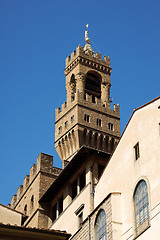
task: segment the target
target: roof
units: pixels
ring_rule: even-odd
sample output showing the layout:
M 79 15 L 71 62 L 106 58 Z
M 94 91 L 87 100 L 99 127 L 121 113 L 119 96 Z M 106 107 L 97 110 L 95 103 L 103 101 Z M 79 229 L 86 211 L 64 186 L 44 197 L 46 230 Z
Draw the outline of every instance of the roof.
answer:
M 152 100 L 137 108 L 133 110 L 133 112 L 130 117 L 127 123 L 123 132 L 119 141 L 119 143 L 123 135 L 131 120 L 134 114 L 134 113 L 143 108 L 156 101 L 159 99 L 160 99 L 160 96 L 156 97 L 158 98 L 155 98 Z
M 81 165 L 86 161 L 88 155 L 93 154 L 97 154 L 102 157 L 107 158 L 111 154 L 101 151 L 91 148 L 84 146 L 82 146 L 72 159 L 60 174 L 48 189 L 44 194 L 39 201 L 40 202 L 45 202 L 50 199 L 53 198 L 66 183 L 71 177 L 72 176 L 74 171 L 78 170 Z
M 8 209 L 12 211 L 20 214 L 25 216 L 25 214 L 10 207 L 4 205 L 0 203 L 0 207 L 1 206 Z
M 40 233 L 44 235 L 44 234 L 52 239 L 51 236 L 52 235 L 57 236 L 55 239 L 59 236 L 64 238 L 58 238 L 59 239 L 70 239 L 68 238 L 72 235 L 64 231 L 47 229 L 43 229 L 28 227 L 13 225 L 0 223 L 0 236 L 9 235 L 9 230 L 11 230 L 10 236 L 12 233 L 15 236 L 19 236 L 19 233 L 22 232 L 22 234 L 27 234 L 27 237 L 33 233 L 35 235 Z M 6 231 L 3 230 L 7 229 L 6 230 Z M 17 230 L 16 232 L 14 231 Z

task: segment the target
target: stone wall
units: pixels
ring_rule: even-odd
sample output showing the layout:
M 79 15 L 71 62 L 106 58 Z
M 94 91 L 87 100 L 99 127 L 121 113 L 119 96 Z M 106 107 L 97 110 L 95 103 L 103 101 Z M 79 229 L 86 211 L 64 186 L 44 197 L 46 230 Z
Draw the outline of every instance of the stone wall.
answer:
M 87 240 L 95 240 L 96 238 L 96 234 L 95 227 L 96 219 L 100 211 L 100 210 L 104 210 L 106 214 L 107 233 L 107 240 L 111 240 L 113 239 L 112 234 L 112 214 L 111 199 L 111 195 L 109 195 L 93 212 L 89 215 L 87 219 L 84 220 L 81 227 L 70 239 L 75 240 L 82 240 L 80 239 Z

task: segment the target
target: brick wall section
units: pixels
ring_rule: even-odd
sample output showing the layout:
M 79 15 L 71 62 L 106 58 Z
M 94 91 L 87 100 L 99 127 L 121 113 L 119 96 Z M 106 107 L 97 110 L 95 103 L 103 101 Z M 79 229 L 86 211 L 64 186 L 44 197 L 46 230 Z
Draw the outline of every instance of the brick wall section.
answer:
M 60 173 L 61 169 L 54 167 L 53 166 L 53 156 L 42 153 L 41 153 L 37 159 L 37 165 L 35 164 L 34 163 L 30 170 L 30 175 L 27 175 L 24 179 L 23 185 L 20 185 L 20 186 L 17 191 L 17 195 L 13 195 L 11 202 L 11 208 L 13 208 L 23 213 L 25 213 L 24 209 L 26 205 L 27 209 L 26 214 L 28 217 L 24 224 L 25 226 L 34 227 L 47 227 L 46 213 L 43 212 L 43 211 L 42 207 L 40 206 L 38 201 Z M 43 213 L 45 214 L 42 218 Z M 41 221 L 40 218 L 41 218 L 43 219 Z
M 112 216 L 111 199 L 111 194 L 106 200 L 101 203 L 101 205 L 100 205 L 94 210 L 90 216 L 90 238 L 91 240 L 95 240 L 96 238 L 95 229 L 95 225 L 96 219 L 98 215 L 99 211 L 103 209 L 104 210 L 106 214 L 107 232 L 107 240 L 111 240 L 113 239 L 112 232 Z M 82 226 L 76 234 L 72 237 L 69 239 L 75 240 L 79 240 L 83 239 L 84 240 L 88 240 L 89 238 L 89 218 L 88 218 L 83 222 Z

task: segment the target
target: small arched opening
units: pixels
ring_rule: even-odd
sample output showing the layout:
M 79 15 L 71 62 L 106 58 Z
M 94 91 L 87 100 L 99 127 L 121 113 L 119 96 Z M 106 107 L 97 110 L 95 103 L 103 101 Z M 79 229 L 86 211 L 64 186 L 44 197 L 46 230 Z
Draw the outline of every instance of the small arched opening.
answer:
M 71 100 L 74 100 L 74 96 L 76 92 L 76 83 L 75 76 L 73 73 L 70 80 L 71 94 Z
M 87 93 L 88 95 L 92 95 L 92 101 L 95 102 L 95 97 L 99 98 L 100 100 L 101 96 L 101 76 L 98 74 L 94 72 L 88 72 L 86 76 L 85 87 L 85 94 Z

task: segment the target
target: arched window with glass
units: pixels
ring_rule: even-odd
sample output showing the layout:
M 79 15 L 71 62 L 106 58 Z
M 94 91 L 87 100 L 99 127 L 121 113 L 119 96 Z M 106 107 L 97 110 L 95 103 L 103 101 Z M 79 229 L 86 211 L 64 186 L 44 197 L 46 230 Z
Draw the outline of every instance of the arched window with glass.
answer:
M 149 205 L 148 194 L 148 190 L 146 182 L 143 180 L 141 180 L 138 184 L 135 191 L 134 197 L 135 213 L 136 229 L 137 229 L 145 222 L 147 222 L 149 225 Z
M 96 226 L 96 239 L 99 240 L 106 240 L 107 238 L 107 233 L 106 218 L 106 214 L 104 210 L 101 210 L 98 215 L 96 221 L 95 228 Z

